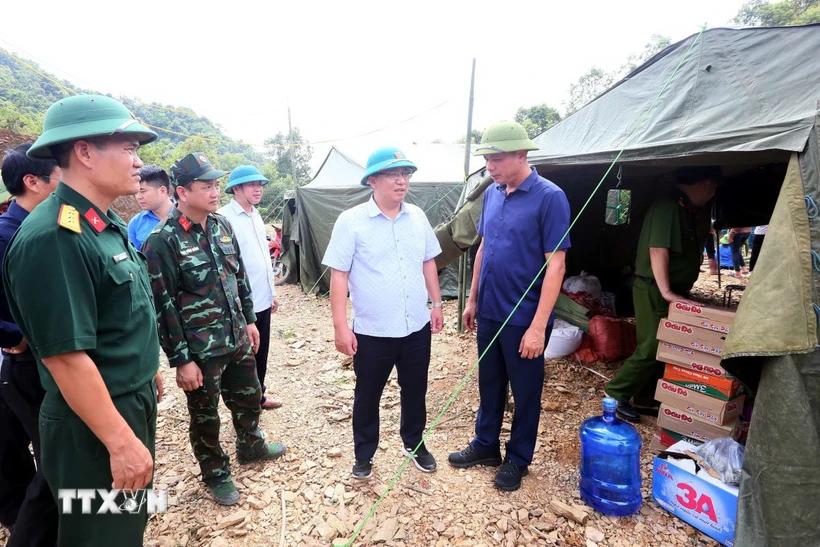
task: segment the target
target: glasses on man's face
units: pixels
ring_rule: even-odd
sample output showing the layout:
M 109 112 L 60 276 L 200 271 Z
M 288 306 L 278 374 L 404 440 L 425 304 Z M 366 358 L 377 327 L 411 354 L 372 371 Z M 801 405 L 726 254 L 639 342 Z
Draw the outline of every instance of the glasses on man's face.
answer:
M 384 177 L 393 182 L 398 182 L 402 178 L 408 181 L 412 178 L 414 171 L 410 169 L 406 170 L 386 171 L 381 173 Z

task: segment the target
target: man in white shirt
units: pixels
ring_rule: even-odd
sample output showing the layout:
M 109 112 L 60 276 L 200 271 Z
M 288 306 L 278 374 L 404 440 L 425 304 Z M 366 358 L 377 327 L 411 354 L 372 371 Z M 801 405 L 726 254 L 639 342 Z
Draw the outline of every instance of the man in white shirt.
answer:
M 257 319 L 256 325 L 260 336 L 259 348 L 256 355 L 257 372 L 262 391 L 261 409 L 273 409 L 282 406 L 282 400 L 266 396 L 265 380 L 269 351 L 271 314 L 278 310 L 279 303 L 276 297 L 274 280 L 264 223 L 255 205 L 261 202 L 263 187 L 270 182 L 255 166 L 243 165 L 232 170 L 225 192 L 233 195 L 233 200 L 216 212 L 229 220 L 239 244 L 242 260 L 250 282 L 254 309 Z
M 337 350 L 354 358 L 356 378 L 353 412 L 354 454 L 353 479 L 368 479 L 372 474 L 373 457 L 378 446 L 380 397 L 392 370 L 396 365 L 401 401 L 400 434 L 403 442 L 401 452 L 409 457 L 417 447 L 413 459 L 415 466 L 423 472 L 434 472 L 436 461 L 421 441 L 426 424 L 426 395 L 431 346 L 431 333 L 439 333 L 443 323 L 439 283 L 434 258 L 442 251 L 430 224 L 421 208 L 403 202 L 408 191 L 410 178 L 417 168 L 397 148 L 382 148 L 371 154 L 361 185 L 373 187 L 373 196 L 369 201 L 343 212 L 336 221 L 323 263 L 331 268 L 330 298 Z M 353 316 L 349 325 L 347 319 L 347 301 L 348 289 L 353 306 Z M 432 301 L 432 309 L 427 309 L 428 295 Z

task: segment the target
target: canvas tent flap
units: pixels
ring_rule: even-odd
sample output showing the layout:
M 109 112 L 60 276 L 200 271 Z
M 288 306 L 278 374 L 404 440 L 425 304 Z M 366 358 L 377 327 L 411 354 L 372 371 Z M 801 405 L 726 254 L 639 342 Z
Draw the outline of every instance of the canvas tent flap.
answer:
M 794 154 L 791 159 L 755 270 L 741 301 L 724 352 L 724 359 L 747 355 L 776 355 L 786 353 L 804 353 L 813 350 L 817 342 L 817 320 L 812 305 L 811 238 L 804 197 L 804 187 L 798 155 Z
M 814 123 L 820 75 L 815 63 L 809 62 L 820 48 L 820 24 L 796 27 L 737 29 L 715 28 L 690 37 L 666 49 L 591 103 L 536 138 L 540 150 L 530 155 L 533 163 L 572 164 L 612 162 L 629 135 L 693 42 L 697 42 L 653 110 L 621 157 L 622 161 L 654 159 L 723 152 L 744 152 L 777 149 L 797 152 L 802 151 Z M 788 70 L 771 69 L 774 62 Z

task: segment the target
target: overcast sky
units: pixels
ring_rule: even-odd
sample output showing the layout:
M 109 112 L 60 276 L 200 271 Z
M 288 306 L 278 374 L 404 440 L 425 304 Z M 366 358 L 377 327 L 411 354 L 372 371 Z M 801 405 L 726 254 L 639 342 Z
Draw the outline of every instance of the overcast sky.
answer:
M 639 53 L 653 34 L 667 35 L 675 42 L 699 31 L 700 25 L 727 26 L 742 4 L 742 0 L 690 0 L 673 3 L 659 0 L 557 2 L 544 0 L 495 2 L 452 0 L 255 2 L 236 0 L 216 3 L 145 0 L 125 3 L 97 0 L 74 2 L 46 0 L 37 3 L 5 2 L 0 47 L 12 50 L 81 87 L 151 101 L 189 107 L 221 125 L 230 137 L 254 144 L 287 129 L 287 105 L 291 107 L 294 125 L 313 143 L 337 139 L 340 147 L 412 142 L 453 141 L 465 133 L 471 58 L 477 57 L 474 127 L 481 128 L 500 120 L 511 119 L 518 107 L 544 103 L 564 111 L 569 85 L 594 65 L 610 71 L 622 65 L 630 53 Z M 390 128 L 356 140 L 347 138 L 384 127 Z M 327 147 L 316 144 L 317 154 Z

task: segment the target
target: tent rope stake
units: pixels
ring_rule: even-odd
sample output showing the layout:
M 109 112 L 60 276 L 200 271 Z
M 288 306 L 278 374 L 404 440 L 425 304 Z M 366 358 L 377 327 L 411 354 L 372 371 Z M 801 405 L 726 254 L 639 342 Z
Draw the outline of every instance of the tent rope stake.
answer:
M 456 388 L 423 436 L 421 441 L 406 458 L 381 495 L 371 508 L 360 524 L 355 529 L 351 538 L 345 543 L 345 547 L 350 547 L 361 532 L 364 526 L 375 513 L 381 503 L 390 492 L 416 453 L 418 449 L 437 426 L 441 419 L 477 369 L 481 360 L 496 340 L 525 297 L 546 269 L 552 256 L 564 242 L 568 235 L 624 152 L 631 143 L 656 105 L 663 95 L 694 47 L 698 43 L 706 28 L 704 24 L 650 105 L 648 109 L 643 112 L 635 127 L 622 144 L 619 151 L 598 183 L 552 252 L 500 327 L 478 359 L 470 369 Z

